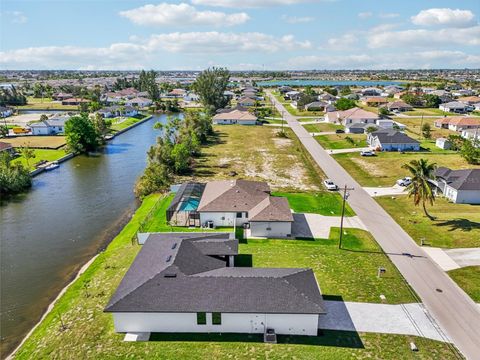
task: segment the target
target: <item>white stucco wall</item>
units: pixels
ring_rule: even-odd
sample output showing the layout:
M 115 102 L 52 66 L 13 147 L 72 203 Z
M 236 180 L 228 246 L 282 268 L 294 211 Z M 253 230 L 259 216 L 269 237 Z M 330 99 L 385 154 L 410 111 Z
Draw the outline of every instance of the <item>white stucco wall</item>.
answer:
M 451 192 L 455 195 L 450 197 L 451 200 L 456 203 L 462 204 L 480 204 L 480 190 L 462 190 L 458 191 L 454 190 Z
M 262 237 L 273 238 L 278 237 L 282 238 L 286 237 L 291 234 L 291 222 L 250 222 L 250 232 L 252 237 Z M 266 230 L 269 228 L 271 230 Z
M 235 213 L 219 212 L 200 212 L 200 221 L 202 225 L 206 222 L 209 221 L 213 221 L 216 227 L 221 226 L 234 226 L 235 217 Z
M 32 130 L 32 135 L 48 135 L 49 133 L 49 129 L 46 127 L 33 127 Z
M 306 335 L 314 336 L 317 334 L 318 320 L 318 315 L 314 314 L 260 314 L 238 313 L 222 313 L 221 319 L 222 325 L 213 325 L 211 313 L 206 313 L 207 325 L 198 325 L 196 313 L 113 313 L 115 331 L 120 332 L 179 332 L 177 333 L 196 332 L 251 333 L 263 333 L 265 328 L 274 328 L 277 334 Z

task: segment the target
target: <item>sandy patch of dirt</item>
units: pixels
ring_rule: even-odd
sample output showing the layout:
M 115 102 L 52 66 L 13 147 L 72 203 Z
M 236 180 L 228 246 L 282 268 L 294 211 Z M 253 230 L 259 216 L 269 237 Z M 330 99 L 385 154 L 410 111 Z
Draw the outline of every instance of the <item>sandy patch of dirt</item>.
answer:
M 277 148 L 284 148 L 289 146 L 292 144 L 292 140 L 287 138 L 273 138 L 274 143 Z
M 385 175 L 382 169 L 378 168 L 378 166 L 372 163 L 360 158 L 352 158 L 351 160 L 373 176 L 383 176 Z

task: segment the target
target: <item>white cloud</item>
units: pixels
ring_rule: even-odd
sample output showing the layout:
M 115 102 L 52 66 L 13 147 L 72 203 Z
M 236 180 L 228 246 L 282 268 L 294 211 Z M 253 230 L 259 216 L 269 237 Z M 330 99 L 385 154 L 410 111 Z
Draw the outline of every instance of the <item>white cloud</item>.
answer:
M 65 46 L 33 47 L 0 52 L 0 69 L 43 69 L 47 68 L 62 69 L 135 69 L 153 66 L 148 64 L 153 64 L 158 68 L 162 68 L 162 62 L 169 59 L 168 53 L 178 53 L 211 56 L 221 56 L 230 54 L 253 53 L 257 52 L 270 53 L 309 49 L 313 46 L 309 41 L 297 41 L 292 34 L 278 37 L 262 33 L 233 33 L 211 32 L 194 32 L 184 33 L 174 32 L 176 33 L 155 34 L 144 40 L 135 37 L 135 42 L 115 43 L 105 47 L 87 47 Z M 191 62 L 191 57 L 185 56 L 186 68 Z
M 416 15 L 411 17 L 412 22 L 417 25 L 424 26 L 440 25 L 444 26 L 453 27 L 466 27 L 473 26 L 475 23 L 474 18 L 475 16 L 473 12 L 469 10 L 465 10 L 445 8 L 431 8 L 433 9 L 422 10 Z
M 364 19 L 369 18 L 373 16 L 373 13 L 371 12 L 360 12 L 362 13 L 358 13 L 358 17 L 362 19 Z
M 444 29 L 434 30 L 418 29 L 398 31 L 394 31 L 374 32 L 366 37 L 370 48 L 376 48 L 393 47 L 398 48 L 407 47 L 427 47 L 450 46 L 454 45 L 473 46 L 480 45 L 480 25 L 468 28 Z
M 328 42 L 328 48 L 335 49 L 348 49 L 358 41 L 357 37 L 352 33 L 347 33 L 337 38 L 332 38 L 328 39 L 327 44 Z
M 229 26 L 238 25 L 244 23 L 250 19 L 249 15 L 243 12 L 239 13 L 227 14 L 223 12 L 211 11 L 199 11 L 194 7 L 185 3 L 176 4 L 164 3 L 156 5 L 148 4 L 137 8 L 120 12 L 119 14 L 124 17 L 139 25 L 159 25 L 178 26 L 199 25 L 222 26 Z
M 149 46 L 154 48 L 158 47 L 170 52 L 177 53 L 218 53 L 216 54 L 243 52 L 276 52 L 282 50 L 291 50 L 308 49 L 312 47 L 310 41 L 296 41 L 293 35 L 287 35 L 278 38 L 267 34 L 255 32 L 249 33 L 233 33 L 211 32 L 197 32 L 181 33 L 177 32 L 166 34 L 152 35 L 149 42 Z
M 389 19 L 396 18 L 400 16 L 400 14 L 396 13 L 380 13 L 379 16 L 379 18 L 384 19 Z
M 14 24 L 23 24 L 27 22 L 28 20 L 27 16 L 22 12 L 20 11 L 6 11 L 0 13 L 2 20 L 3 21 L 7 21 L 7 20 Z
M 303 3 L 309 3 L 330 2 L 336 0 L 191 0 L 192 4 L 201 5 L 234 8 L 256 8 L 277 6 L 288 5 L 293 5 Z
M 300 17 L 294 16 L 282 15 L 281 19 L 286 22 L 291 24 L 306 23 L 314 21 L 316 19 L 313 17 Z

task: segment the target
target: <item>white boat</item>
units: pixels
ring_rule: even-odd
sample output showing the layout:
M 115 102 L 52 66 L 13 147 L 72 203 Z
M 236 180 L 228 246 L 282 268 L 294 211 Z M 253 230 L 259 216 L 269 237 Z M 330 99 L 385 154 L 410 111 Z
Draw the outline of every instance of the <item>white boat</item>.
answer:
M 59 167 L 59 163 L 56 161 L 51 162 L 49 165 L 48 164 L 45 168 L 46 172 L 47 171 L 53 170 Z
M 114 138 L 114 135 L 110 134 L 108 135 L 107 135 L 103 138 L 106 140 L 110 140 Z

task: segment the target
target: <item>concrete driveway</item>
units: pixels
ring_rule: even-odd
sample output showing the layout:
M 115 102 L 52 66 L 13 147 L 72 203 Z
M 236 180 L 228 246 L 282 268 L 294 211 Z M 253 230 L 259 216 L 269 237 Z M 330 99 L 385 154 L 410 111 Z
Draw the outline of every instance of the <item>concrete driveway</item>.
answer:
M 363 188 L 370 196 L 374 197 L 379 196 L 400 195 L 406 194 L 406 188 L 398 185 L 395 185 L 391 187 L 363 187 Z
M 411 335 L 418 336 L 445 342 L 451 342 L 441 330 L 422 305 L 417 303 L 393 305 L 385 304 L 332 301 L 324 301 L 327 314 L 319 316 L 319 329 L 324 329 L 346 331 L 366 332 Z
M 480 248 L 472 248 L 450 249 L 446 249 L 431 247 L 423 247 L 424 250 L 435 263 L 444 271 L 448 271 L 468 266 L 480 266 Z
M 307 213 L 303 214 L 299 213 L 293 213 L 294 220 L 292 227 L 292 237 L 305 238 L 315 238 L 328 239 L 329 237 L 331 227 L 340 227 L 340 217 L 336 216 L 325 216 L 317 214 L 311 214 Z M 344 217 L 344 228 L 356 228 L 366 230 L 365 226 L 357 216 L 351 217 Z
M 329 154 L 333 154 L 348 153 L 365 151 L 372 150 L 370 147 L 360 147 L 356 148 L 340 149 L 334 149 L 326 150 Z

